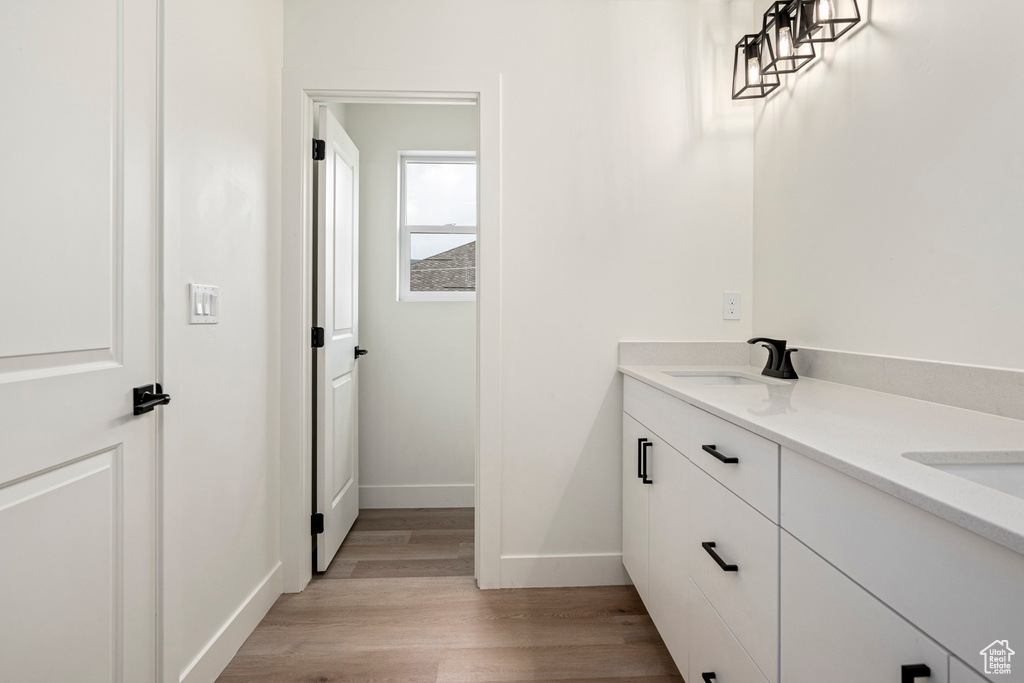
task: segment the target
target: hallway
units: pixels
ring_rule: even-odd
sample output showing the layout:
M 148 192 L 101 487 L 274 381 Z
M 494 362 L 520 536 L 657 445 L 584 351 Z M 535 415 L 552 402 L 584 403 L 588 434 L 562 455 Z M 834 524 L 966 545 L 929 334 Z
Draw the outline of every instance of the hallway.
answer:
M 390 681 L 410 683 L 559 680 L 580 683 L 584 681 L 655 683 L 682 681 L 634 588 L 627 586 L 479 591 L 473 578 L 473 512 L 472 508 L 405 510 L 364 510 L 326 573 L 316 575 L 303 593 L 282 595 L 217 681 L 319 681 Z

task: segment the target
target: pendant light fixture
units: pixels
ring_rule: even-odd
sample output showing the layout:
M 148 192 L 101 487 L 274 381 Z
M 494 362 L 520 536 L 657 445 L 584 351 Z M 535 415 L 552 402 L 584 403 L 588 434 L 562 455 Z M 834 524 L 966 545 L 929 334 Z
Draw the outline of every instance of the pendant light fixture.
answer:
M 736 45 L 734 66 L 732 99 L 746 99 L 763 98 L 780 86 L 780 80 L 777 72 L 768 72 L 764 69 L 763 56 L 764 37 L 761 33 L 745 35 L 741 41 Z
M 812 42 L 797 42 L 797 3 L 792 0 L 784 0 L 773 3 L 764 15 L 762 32 L 763 40 L 761 55 L 762 72 L 768 74 L 794 73 L 811 61 L 816 55 Z
M 797 43 L 812 42 L 822 43 L 835 41 L 850 30 L 860 22 L 860 15 L 857 0 L 793 0 L 797 7 L 795 26 L 797 30 Z

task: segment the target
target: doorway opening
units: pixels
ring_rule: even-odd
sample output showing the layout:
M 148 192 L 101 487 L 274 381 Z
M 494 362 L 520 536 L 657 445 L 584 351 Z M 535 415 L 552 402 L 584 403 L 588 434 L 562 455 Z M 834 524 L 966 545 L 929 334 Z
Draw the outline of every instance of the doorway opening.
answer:
M 312 206 L 315 224 L 311 311 L 317 329 L 324 328 L 323 346 L 313 351 L 312 546 L 313 571 L 326 572 L 334 559 L 349 572 L 353 561 L 367 565 L 402 557 L 409 563 L 438 564 L 442 572 L 473 575 L 472 513 L 475 505 L 477 152 L 479 127 L 476 104 L 353 103 L 319 104 L 314 118 L 316 139 L 323 141 L 323 159 L 314 165 Z M 385 534 L 389 516 L 406 525 L 456 524 L 460 528 L 434 529 L 427 545 L 420 530 L 411 530 L 406 548 Z M 386 539 L 378 559 L 366 543 Z
M 316 223 L 311 205 L 314 163 L 309 149 L 320 104 L 330 107 L 361 105 L 431 105 L 431 109 L 476 109 L 478 123 L 476 132 L 477 176 L 476 302 L 459 302 L 474 311 L 475 366 L 473 376 L 473 486 L 457 481 L 415 482 L 405 490 L 395 491 L 390 482 L 368 482 L 367 499 L 407 495 L 408 504 L 417 504 L 415 496 L 453 496 L 453 505 L 461 507 L 467 496 L 472 495 L 474 530 L 473 568 L 479 588 L 500 588 L 501 435 L 500 430 L 500 171 L 500 78 L 498 74 L 409 72 L 340 72 L 332 75 L 316 70 L 284 70 L 283 225 L 281 252 L 281 323 L 282 327 L 281 384 L 281 544 L 283 591 L 300 592 L 311 579 L 316 563 L 313 558 L 310 514 L 313 509 L 313 415 L 323 407 L 315 404 L 310 329 L 316 327 L 313 286 Z M 440 151 L 409 143 L 402 146 L 407 151 Z M 358 364 L 375 358 L 375 350 L 361 340 L 356 341 L 371 353 Z M 392 304 L 397 306 L 398 281 L 391 283 Z M 396 181 L 400 170 L 395 160 L 390 165 Z M 391 265 L 396 273 L 402 257 L 397 255 Z M 403 306 L 421 306 L 425 304 L 401 302 Z M 472 152 L 473 147 L 456 151 Z

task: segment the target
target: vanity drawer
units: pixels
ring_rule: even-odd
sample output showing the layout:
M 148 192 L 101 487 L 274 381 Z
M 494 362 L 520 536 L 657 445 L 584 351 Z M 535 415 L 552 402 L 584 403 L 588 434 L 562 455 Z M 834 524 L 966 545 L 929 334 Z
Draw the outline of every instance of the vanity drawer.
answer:
M 774 522 L 778 522 L 778 500 L 779 446 L 773 442 L 702 410 L 693 408 L 690 423 L 690 446 L 685 452 L 694 463 Z
M 685 402 L 631 377 L 625 375 L 623 389 L 623 407 L 624 411 L 678 451 L 686 455 L 689 442 L 690 415 L 696 410 Z
M 690 600 L 691 642 L 687 680 L 696 683 L 768 683 L 766 679 L 696 585 L 684 577 L 680 579 L 686 581 L 692 595 Z
M 778 587 L 779 529 L 775 524 L 698 468 L 692 468 L 688 509 L 690 525 L 689 544 L 691 577 L 761 670 L 771 681 L 775 681 L 778 658 Z M 712 553 L 729 567 L 724 569 Z M 705 547 L 712 542 L 715 547 Z
M 854 681 L 900 683 L 905 666 L 926 665 L 928 675 L 921 669 L 915 683 L 947 683 L 948 653 L 933 641 L 784 531 L 781 540 L 781 620 L 783 637 L 781 643 L 781 681 Z
M 1024 556 L 797 453 L 782 449 L 781 526 L 960 659 L 978 667 L 981 651 L 995 640 L 1008 640 L 1011 646 L 1024 640 Z M 1014 673 L 1000 678 L 1006 681 L 1024 681 L 1024 667 Z

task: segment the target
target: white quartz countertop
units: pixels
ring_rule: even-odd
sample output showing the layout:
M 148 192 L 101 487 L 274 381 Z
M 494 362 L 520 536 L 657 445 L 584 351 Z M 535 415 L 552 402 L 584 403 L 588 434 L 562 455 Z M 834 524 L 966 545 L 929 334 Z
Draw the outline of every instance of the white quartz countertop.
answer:
M 1024 555 L 1024 500 L 903 457 L 904 453 L 937 452 L 1024 452 L 1024 421 L 997 416 L 809 378 L 786 380 L 784 384 L 741 386 L 697 385 L 665 373 L 675 371 L 735 371 L 760 375 L 760 368 L 739 366 L 619 366 L 621 372 L 720 417 Z

